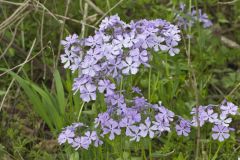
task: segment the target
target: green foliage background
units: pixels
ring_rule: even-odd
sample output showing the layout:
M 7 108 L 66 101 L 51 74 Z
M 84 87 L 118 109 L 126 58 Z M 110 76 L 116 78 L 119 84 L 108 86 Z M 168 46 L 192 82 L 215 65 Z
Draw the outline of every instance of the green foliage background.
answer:
M 97 114 L 105 109 L 102 97 L 98 98 L 96 103 L 82 104 L 78 94 L 74 96 L 71 89 L 74 76 L 70 71 L 65 71 L 59 61 L 59 55 L 63 52 L 59 41 L 69 34 L 76 33 L 83 37 L 93 34 L 97 22 L 104 16 L 117 14 L 126 22 L 143 18 L 150 19 L 161 18 L 173 22 L 180 2 L 200 8 L 208 14 L 214 25 L 209 29 L 204 29 L 198 24 L 193 27 L 190 32 L 183 32 L 184 35 L 189 34 L 193 36 L 191 40 L 191 65 L 189 65 L 186 52 L 187 40 L 181 42 L 181 50 L 179 54 L 173 57 L 163 53 L 153 53 L 151 73 L 148 69 L 142 68 L 141 72 L 136 76 L 124 78 L 123 88 L 128 92 L 133 85 L 139 86 L 148 100 L 154 104 L 160 100 L 173 111 L 188 119 L 191 108 L 197 105 L 194 88 L 189 74 L 193 71 L 195 75 L 199 100 L 199 104 L 205 105 L 210 104 L 219 104 L 224 98 L 240 105 L 240 94 L 239 90 L 240 80 L 240 1 L 222 2 L 216 0 L 206 1 L 202 0 L 182 1 L 172 0 L 91 0 L 95 7 L 89 4 L 89 0 L 34 0 L 22 1 L 13 0 L 9 1 L 0 0 L 0 87 L 1 107 L 0 118 L 1 122 L 0 129 L 0 159 L 68 159 L 75 160 L 80 159 L 84 160 L 97 159 L 116 159 L 120 160 L 135 159 L 174 159 L 178 160 L 193 159 L 196 145 L 196 130 L 194 130 L 189 137 L 179 137 L 173 132 L 151 141 L 147 138 L 139 143 L 131 143 L 126 139 L 119 137 L 113 141 L 105 140 L 105 146 L 86 150 L 75 151 L 68 146 L 58 146 L 56 139 L 62 127 L 66 126 L 78 120 L 85 122 L 93 121 Z M 240 117 L 236 116 L 232 125 L 236 129 L 229 140 L 220 143 L 211 139 L 210 126 L 201 129 L 200 150 L 199 159 L 219 159 L 234 160 L 240 156 Z M 149 146 L 151 144 L 152 156 L 149 156 Z M 79 110 L 83 111 L 79 117 Z M 96 10 L 96 5 L 100 12 Z

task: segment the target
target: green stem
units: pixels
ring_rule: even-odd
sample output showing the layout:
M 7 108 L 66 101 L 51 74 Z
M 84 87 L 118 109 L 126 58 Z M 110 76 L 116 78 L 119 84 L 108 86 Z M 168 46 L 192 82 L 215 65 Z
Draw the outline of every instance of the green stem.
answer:
M 151 69 L 152 71 L 151 66 L 149 72 L 148 86 L 148 99 L 150 103 L 151 101 Z
M 82 110 L 84 106 L 85 102 L 83 102 L 81 107 L 80 108 L 78 116 L 77 121 L 79 121 L 82 111 Z
M 150 138 L 149 147 L 149 160 L 152 160 L 152 147 L 151 140 Z

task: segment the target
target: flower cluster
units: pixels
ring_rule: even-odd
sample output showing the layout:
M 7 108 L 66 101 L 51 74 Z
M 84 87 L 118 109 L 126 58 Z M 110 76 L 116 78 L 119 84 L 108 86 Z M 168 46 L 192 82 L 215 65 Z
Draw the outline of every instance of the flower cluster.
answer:
M 59 144 L 67 143 L 71 145 L 73 148 L 77 149 L 81 148 L 88 149 L 91 144 L 93 143 L 95 147 L 97 147 L 102 144 L 104 143 L 99 139 L 97 134 L 96 131 L 86 131 L 85 134 L 78 134 L 76 135 L 77 130 L 81 128 L 86 127 L 83 123 L 73 123 L 72 125 L 65 128 L 64 129 L 59 135 L 58 140 Z
M 74 81 L 73 89 L 75 92 L 80 91 L 80 95 L 83 101 L 88 102 L 96 99 L 96 92 L 98 91 L 101 93 L 106 92 L 105 95 L 109 96 L 114 94 L 115 85 L 108 80 L 108 76 L 118 81 L 123 75 L 130 75 L 138 73 L 140 65 L 149 66 L 149 60 L 151 57 L 150 53 L 152 50 L 156 51 L 167 51 L 172 56 L 180 52 L 177 46 L 181 38 L 179 33 L 180 31 L 177 27 L 164 20 L 159 19 L 155 20 L 146 20 L 132 21 L 128 24 L 120 20 L 120 18 L 116 15 L 114 16 L 106 17 L 101 23 L 98 30 L 96 31 L 94 35 L 84 39 L 79 39 L 76 34 L 69 36 L 60 43 L 64 46 L 65 53 L 61 56 L 61 60 L 64 64 L 64 68 L 68 68 L 73 71 L 79 71 L 79 76 Z M 117 95 L 112 96 L 116 97 Z
M 209 27 L 213 25 L 212 24 L 211 20 L 209 20 L 208 16 L 205 12 L 204 14 L 201 9 L 195 10 L 194 7 L 192 7 L 191 12 L 187 11 L 185 4 L 181 3 L 179 9 L 180 7 L 180 10 L 178 14 L 176 16 L 177 25 L 181 28 L 185 30 L 190 27 L 191 27 L 196 23 L 201 23 L 205 29 Z
M 76 149 L 81 148 L 87 149 L 92 142 L 95 147 L 104 143 L 99 139 L 107 137 L 111 140 L 114 140 L 116 136 L 123 134 L 124 136 L 129 137 L 130 141 L 139 142 L 143 138 L 148 136 L 150 138 L 158 137 L 165 132 L 171 132 L 175 128 L 177 135 L 189 136 L 191 129 L 199 124 L 201 128 L 206 122 L 213 124 L 212 132 L 212 136 L 214 140 L 222 141 L 230 136 L 229 132 L 235 130 L 228 126 L 232 120 L 230 116 L 238 114 L 238 107 L 231 102 L 223 101 L 218 107 L 213 105 L 201 106 L 197 108 L 193 108 L 191 113 L 193 116 L 192 120 L 185 119 L 178 115 L 176 115 L 171 111 L 165 107 L 159 101 L 159 104 L 151 104 L 143 97 L 136 97 L 126 103 L 126 100 L 123 95 L 119 94 L 116 97 L 106 101 L 109 107 L 107 111 L 98 114 L 97 118 L 95 118 L 94 125 L 92 131 L 88 131 L 82 136 L 77 135 L 76 138 L 74 132 L 76 127 L 73 126 L 81 127 L 85 125 L 79 123 L 78 125 L 74 124 L 64 129 L 59 136 L 59 143 L 61 144 L 66 142 Z M 135 86 L 132 90 L 136 90 Z M 197 114 L 198 116 L 198 123 L 197 120 Z
M 223 101 L 221 105 L 220 103 L 220 108 L 221 114 L 214 112 L 213 106 L 210 105 L 206 106 L 201 106 L 198 108 L 198 117 L 196 111 L 197 111 L 194 107 L 191 113 L 193 115 L 192 124 L 193 126 L 197 126 L 199 123 L 199 126 L 203 126 L 206 122 L 211 123 L 215 126 L 212 129 L 213 133 L 212 135 L 213 139 L 219 139 L 217 140 L 222 141 L 225 139 L 229 138 L 230 135 L 229 132 L 230 131 L 235 129 L 229 127 L 229 125 L 232 121 L 231 115 L 236 115 L 238 112 L 238 107 L 232 103 L 231 102 Z
M 164 20 L 159 19 L 150 21 L 148 20 L 133 21 L 128 24 L 122 21 L 116 16 L 107 17 L 102 21 L 94 36 L 83 39 L 79 39 L 76 34 L 68 37 L 61 42 L 65 50 L 65 54 L 61 55 L 61 59 L 64 67 L 79 72 L 78 77 L 74 79 L 73 89 L 74 93 L 80 91 L 80 96 L 83 101 L 88 102 L 92 100 L 96 100 L 96 93 L 104 94 L 107 109 L 105 112 L 99 113 L 94 122 L 94 126 L 89 127 L 81 123 L 75 123 L 63 129 L 59 136 L 58 140 L 60 144 L 67 143 L 76 149 L 83 148 L 87 150 L 92 143 L 96 147 L 104 143 L 101 139 L 107 137 L 111 140 L 113 140 L 122 133 L 132 141 L 138 142 L 143 138 L 148 136 L 150 138 L 158 137 L 165 132 L 171 132 L 174 127 L 178 135 L 189 136 L 192 127 L 202 126 L 207 122 L 214 124 L 212 138 L 221 141 L 229 137 L 229 132 L 233 129 L 228 126 L 232 120 L 229 116 L 238 114 L 238 107 L 232 103 L 224 101 L 220 106 L 221 113 L 217 113 L 215 108 L 211 105 L 194 108 L 191 113 L 193 117 L 192 120 L 187 120 L 168 109 L 161 104 L 151 104 L 144 97 L 139 87 L 132 87 L 132 95 L 135 96 L 131 99 L 125 97 L 125 92 L 116 90 L 118 82 L 125 75 L 132 75 L 136 74 L 141 66 L 150 67 L 149 62 L 151 58 L 150 52 L 155 51 L 166 51 L 172 56 L 179 52 L 177 46 L 180 40 L 179 29 L 175 26 Z

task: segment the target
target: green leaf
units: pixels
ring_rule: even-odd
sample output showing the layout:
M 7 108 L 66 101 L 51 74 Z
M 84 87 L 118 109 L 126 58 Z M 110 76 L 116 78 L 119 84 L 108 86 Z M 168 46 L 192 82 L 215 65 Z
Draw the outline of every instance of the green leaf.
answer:
M 55 70 L 54 75 L 55 84 L 56 86 L 57 98 L 60 111 L 60 112 L 63 116 L 65 111 L 66 101 L 64 95 L 64 91 L 60 75 L 58 71 L 59 70 Z

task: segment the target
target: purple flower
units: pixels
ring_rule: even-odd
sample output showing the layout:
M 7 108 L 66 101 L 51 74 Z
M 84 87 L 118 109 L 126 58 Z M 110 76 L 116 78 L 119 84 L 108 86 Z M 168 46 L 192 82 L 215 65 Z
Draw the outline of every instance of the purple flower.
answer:
M 115 84 L 112 83 L 108 80 L 107 80 L 103 79 L 105 80 L 100 80 L 98 84 L 98 89 L 100 93 L 103 93 L 105 90 L 107 95 L 111 95 L 114 94 L 114 91 L 116 87 L 115 88 Z
M 131 57 L 132 57 L 134 62 L 143 63 L 143 64 L 148 62 L 148 54 L 146 50 L 141 51 L 137 48 L 129 51 L 131 52 L 129 53 Z
M 130 119 L 135 123 L 136 122 L 140 122 L 141 120 L 141 114 L 136 111 L 137 110 L 132 109 L 128 109 L 128 110 L 125 115 L 126 117 Z
M 132 131 L 130 135 L 129 134 L 130 138 L 131 136 L 130 141 L 134 141 L 139 142 L 141 137 L 140 131 L 139 127 L 135 126 L 133 126 L 132 129 Z
M 236 115 L 238 112 L 238 106 L 237 106 L 230 102 L 229 103 L 228 101 L 226 105 L 221 105 L 220 108 L 222 110 L 222 114 L 228 115 L 228 114 L 232 115 Z
M 140 64 L 138 62 L 134 62 L 132 58 L 133 57 L 126 57 L 126 61 L 124 61 L 122 62 L 122 66 L 123 68 L 122 73 L 127 75 L 132 74 L 136 74 L 138 72 L 138 68 Z
M 135 33 L 133 32 L 131 32 L 127 34 L 124 34 L 124 41 L 123 46 L 127 48 L 128 48 L 132 47 L 135 39 Z
M 212 136 L 215 141 L 217 139 L 221 142 L 225 140 L 223 139 L 228 139 L 230 137 L 229 130 L 226 126 L 219 125 L 215 125 L 212 129 L 213 133 Z
M 198 109 L 198 118 L 200 127 L 204 125 L 204 124 L 207 119 L 207 115 L 208 117 L 206 110 L 208 106 L 199 106 Z M 195 108 L 193 108 L 191 112 L 191 113 L 193 116 L 192 121 L 192 125 L 196 127 L 198 125 L 197 116 L 197 109 Z
M 85 44 L 86 46 L 95 47 L 97 45 L 101 45 L 103 41 L 100 35 L 96 34 L 95 36 L 90 36 L 85 40 Z
M 88 149 L 90 144 L 90 143 L 87 137 L 77 137 L 76 139 L 75 137 L 73 144 L 72 142 L 72 147 L 76 148 L 74 149 L 76 150 L 80 148 Z
M 79 42 L 78 37 L 78 35 L 76 34 L 72 34 L 74 35 L 68 35 L 70 36 L 66 37 L 66 40 L 62 40 L 61 43 L 61 45 L 63 45 L 65 49 L 71 48 L 70 47 L 71 45 L 75 43 L 78 43 Z
M 76 55 L 73 55 L 70 51 L 66 50 L 65 49 L 65 54 L 62 54 L 61 57 L 61 63 L 65 63 L 64 66 L 64 68 L 69 68 L 71 65 L 73 61 L 74 57 L 76 57 Z
M 92 58 L 89 58 L 85 59 L 82 63 L 81 67 L 82 69 L 82 73 L 86 75 L 88 75 L 92 77 L 94 77 L 98 72 L 99 70 L 100 72 L 101 68 L 97 63 L 97 61 Z
M 158 108 L 158 109 L 160 113 L 156 115 L 158 118 L 158 119 L 162 119 L 162 121 L 169 123 L 171 121 L 173 121 L 174 113 L 171 111 L 162 106 L 161 106 L 159 107 Z
M 60 134 L 58 138 L 58 143 L 60 144 L 64 144 L 62 143 L 69 142 L 67 143 L 71 144 L 73 143 L 73 139 L 75 135 L 73 130 L 67 129 L 65 130 L 61 133 Z
M 232 118 L 227 118 L 227 115 L 223 114 L 221 114 L 220 117 L 220 119 L 218 119 L 215 121 L 215 125 L 216 124 L 228 127 L 232 120 Z
M 155 117 L 155 120 L 157 121 L 153 121 L 154 126 L 153 124 L 152 129 L 160 132 L 160 133 L 164 131 L 166 131 L 170 132 L 170 125 L 168 121 L 164 121 L 163 117 L 160 116 L 162 115 L 158 113 Z
M 93 141 L 94 141 L 98 138 L 96 132 L 97 131 L 91 131 L 93 132 L 88 131 L 85 133 L 85 138 L 86 136 L 90 143 L 92 142 Z
M 126 136 L 132 135 L 131 134 L 131 128 L 133 127 L 134 121 L 133 120 L 126 117 L 124 118 L 119 122 L 119 126 L 123 128 L 123 127 L 126 128 L 126 133 L 125 131 Z
M 191 126 L 191 122 L 183 119 L 181 119 L 179 124 L 176 125 L 176 130 L 178 135 L 180 136 L 181 135 L 188 136 L 189 132 L 190 134 Z
M 148 104 L 146 99 L 143 97 L 136 97 L 132 100 L 134 101 L 134 105 L 133 108 L 136 109 L 138 110 L 136 111 L 140 111 L 146 109 Z
M 74 79 L 73 88 L 72 89 L 74 92 L 75 95 L 77 91 L 83 89 L 85 84 L 91 82 L 91 78 L 89 76 L 85 75 L 81 75 L 80 77 Z
M 92 84 L 87 83 L 84 87 L 80 88 L 80 97 L 81 97 L 83 101 L 88 102 L 92 100 L 96 100 L 96 86 Z
M 97 138 L 94 143 L 94 146 L 97 147 L 103 144 L 103 140 L 102 142 L 99 138 Z
M 142 95 L 141 90 L 139 87 L 132 87 L 132 91 L 141 95 Z
M 95 128 L 99 126 L 99 123 L 102 127 L 105 126 L 108 122 L 108 121 L 110 118 L 109 114 L 106 112 L 102 113 L 99 113 L 97 118 L 95 118 L 95 123 L 94 121 L 95 125 Z
M 121 94 L 116 94 L 109 96 L 106 98 L 110 98 L 111 105 L 121 106 L 125 103 L 124 100 L 124 96 Z
M 213 123 L 217 121 L 218 115 L 217 113 L 214 113 L 213 109 L 207 109 L 207 112 L 204 112 L 204 116 L 205 120 L 207 120 L 211 123 Z
M 121 128 L 120 130 L 119 125 L 116 121 L 112 120 L 109 120 L 109 124 L 103 127 L 103 135 L 110 133 L 109 138 L 111 140 L 113 140 L 115 138 L 115 134 L 118 135 L 122 134 L 121 133 Z
M 142 137 L 146 137 L 147 135 L 148 133 L 149 135 L 149 137 L 152 138 L 154 137 L 154 130 L 152 126 L 151 127 L 151 122 L 149 117 L 148 116 L 145 120 L 145 124 L 141 123 L 139 127 L 141 131 L 140 134 Z

